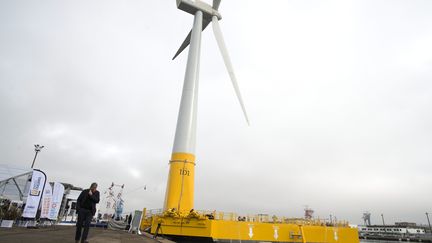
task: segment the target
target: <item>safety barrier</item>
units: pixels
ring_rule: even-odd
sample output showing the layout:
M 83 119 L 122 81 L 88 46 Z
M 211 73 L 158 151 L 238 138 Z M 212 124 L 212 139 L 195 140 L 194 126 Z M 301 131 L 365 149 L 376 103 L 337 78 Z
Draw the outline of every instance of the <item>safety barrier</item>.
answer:
M 271 217 L 267 214 L 262 214 L 248 215 L 250 214 L 243 215 L 231 212 L 222 212 L 207 210 L 197 210 L 192 212 L 187 216 L 194 215 L 200 215 L 213 220 L 234 221 L 256 222 L 265 223 L 293 224 L 298 225 L 305 225 L 326 226 L 349 227 L 348 221 L 343 221 L 329 220 L 317 218 L 311 219 L 297 218 L 279 217 L 275 215 L 271 216 Z M 162 209 L 151 209 L 146 212 L 145 218 L 149 218 L 153 216 L 160 216 L 164 213 Z

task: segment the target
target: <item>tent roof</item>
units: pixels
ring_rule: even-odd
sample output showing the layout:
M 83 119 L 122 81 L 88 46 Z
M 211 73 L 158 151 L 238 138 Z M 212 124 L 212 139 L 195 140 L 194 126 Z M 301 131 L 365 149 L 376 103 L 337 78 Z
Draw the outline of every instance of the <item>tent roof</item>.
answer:
M 25 174 L 28 174 L 32 173 L 32 169 L 28 168 L 21 168 L 14 166 L 2 164 L 0 164 L 0 181 L 3 181 L 11 178 L 14 177 Z
M 15 166 L 9 165 L 0 164 L 0 198 L 7 198 L 13 200 L 22 200 L 26 197 L 28 190 L 28 179 L 32 172 L 31 168 L 19 168 Z

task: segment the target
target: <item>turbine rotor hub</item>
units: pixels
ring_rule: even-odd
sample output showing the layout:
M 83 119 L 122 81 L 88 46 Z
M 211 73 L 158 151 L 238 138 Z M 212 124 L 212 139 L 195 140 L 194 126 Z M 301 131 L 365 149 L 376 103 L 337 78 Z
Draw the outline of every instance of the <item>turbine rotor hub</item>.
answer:
M 222 18 L 219 12 L 210 5 L 206 3 L 199 0 L 177 0 L 177 5 L 178 9 L 182 10 L 189 13 L 193 15 L 198 11 L 201 11 L 203 14 L 203 19 L 211 21 L 212 17 L 216 16 L 220 21 Z

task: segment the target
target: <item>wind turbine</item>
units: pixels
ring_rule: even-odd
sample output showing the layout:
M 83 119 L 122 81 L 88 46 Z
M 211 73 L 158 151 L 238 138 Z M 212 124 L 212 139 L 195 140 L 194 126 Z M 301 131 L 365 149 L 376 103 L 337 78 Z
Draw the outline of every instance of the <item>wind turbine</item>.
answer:
M 226 47 L 220 27 L 219 22 L 222 18 L 218 10 L 221 0 L 213 0 L 213 6 L 211 6 L 206 3 L 199 0 L 177 0 L 177 4 L 178 8 L 192 14 L 196 15 L 199 10 L 203 13 L 202 22 L 202 31 L 212 22 L 213 30 L 216 40 L 224 61 L 226 67 L 231 79 L 234 88 L 244 114 L 246 120 L 249 125 L 249 120 L 246 111 L 241 95 L 237 82 L 229 55 Z M 189 33 L 180 47 L 172 59 L 174 60 L 190 43 L 193 28 Z
M 189 213 L 194 207 L 194 178 L 195 156 L 196 128 L 197 115 L 198 93 L 201 41 L 201 33 L 211 22 L 213 27 L 213 31 L 220 51 L 227 69 L 247 123 L 249 124 L 249 120 L 246 111 L 223 37 L 220 29 L 219 22 L 222 17 L 218 11 L 221 0 L 213 0 L 212 6 L 200 0 L 177 0 L 177 8 L 194 15 L 194 21 L 192 29 L 174 56 L 173 61 L 186 47 L 190 46 L 189 49 L 185 75 L 182 96 L 179 111 L 175 136 L 172 154 L 170 162 L 170 168 L 164 205 L 164 211 L 183 213 Z

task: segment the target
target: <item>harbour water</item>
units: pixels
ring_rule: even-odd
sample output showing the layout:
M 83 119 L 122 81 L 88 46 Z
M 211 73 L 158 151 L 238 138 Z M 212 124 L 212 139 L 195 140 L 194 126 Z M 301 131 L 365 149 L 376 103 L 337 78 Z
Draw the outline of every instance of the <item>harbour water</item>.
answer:
M 360 240 L 360 243 L 392 243 L 401 242 L 399 241 L 394 241 L 378 240 Z M 401 241 L 404 242 L 410 242 L 408 241 Z
M 393 241 L 387 239 L 385 240 L 373 240 L 369 239 L 365 240 L 366 239 L 360 239 L 360 243 L 386 243 L 405 242 L 432 242 L 432 235 L 426 234 L 425 234 L 420 237 L 416 238 L 402 238 L 401 241 L 396 240 L 396 239 Z
M 373 243 L 371 242 L 378 243 L 388 243 L 393 242 L 391 243 L 397 242 L 399 241 L 388 241 L 372 240 L 360 240 L 360 243 Z

